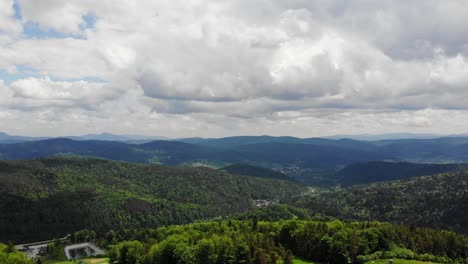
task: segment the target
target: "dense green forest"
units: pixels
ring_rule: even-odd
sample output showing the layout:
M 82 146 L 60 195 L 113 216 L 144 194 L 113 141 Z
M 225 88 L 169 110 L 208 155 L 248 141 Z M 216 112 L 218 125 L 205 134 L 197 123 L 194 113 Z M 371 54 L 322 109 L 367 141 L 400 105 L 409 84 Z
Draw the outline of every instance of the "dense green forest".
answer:
M 267 207 L 262 208 L 258 208 L 244 212 L 231 215 L 229 218 L 239 220 L 257 220 L 270 221 L 291 220 L 295 219 L 310 220 L 312 219 L 317 220 L 329 220 L 333 219 L 332 217 L 316 214 L 312 215 L 310 211 L 306 209 L 292 206 L 284 204 L 274 204 Z
M 149 165 L 83 158 L 49 158 L 35 161 L 0 161 L 0 241 L 6 242 L 10 240 L 16 242 L 40 240 L 64 236 L 68 233 L 87 227 L 101 233 L 111 229 L 146 227 L 155 227 L 168 224 L 189 223 L 198 219 L 205 219 L 244 211 L 254 207 L 254 200 L 260 199 L 279 201 L 303 191 L 302 187 L 290 181 L 285 181 L 245 176 L 235 176 L 222 171 L 206 168 L 181 167 L 175 168 L 157 165 Z
M 306 188 L 292 181 L 229 174 L 224 171 L 201 167 L 169 167 L 158 165 L 148 165 L 87 158 L 60 158 L 56 157 L 32 161 L 18 161 L 0 162 L 0 209 L 4 212 L 0 216 L 0 241 L 31 241 L 63 236 L 78 229 L 89 228 L 101 233 L 110 229 L 152 227 L 170 224 L 187 223 L 197 220 L 236 214 L 239 219 L 249 219 L 253 216 L 272 221 L 297 218 L 302 219 L 331 216 L 345 219 L 386 221 L 411 225 L 446 228 L 462 232 L 468 232 L 468 193 L 468 175 L 464 173 L 452 173 L 345 188 L 311 189 L 306 192 Z M 256 211 L 248 212 L 255 206 L 255 200 L 264 200 L 283 203 L 295 206 L 275 205 L 267 208 L 268 212 L 257 215 Z M 281 218 L 286 214 L 289 218 Z
M 387 221 L 411 225 L 449 228 L 463 232 L 468 232 L 468 172 L 458 172 L 422 177 L 418 177 L 407 180 L 384 182 L 346 188 L 335 188 L 323 190 L 313 189 L 303 196 L 297 197 L 290 203 L 296 206 L 309 209 L 313 213 L 317 213 L 346 219 Z
M 110 250 L 110 260 L 125 264 L 151 264 L 182 263 L 193 264 L 240 263 L 249 264 L 292 263 L 293 256 L 325 263 L 360 263 L 381 258 L 394 258 L 415 259 L 443 263 L 467 263 L 466 248 L 468 238 L 451 232 L 376 222 L 315 221 L 293 220 L 270 222 L 225 220 L 203 222 L 182 226 L 169 226 L 156 229 L 112 231 L 101 241 L 102 245 L 114 244 Z

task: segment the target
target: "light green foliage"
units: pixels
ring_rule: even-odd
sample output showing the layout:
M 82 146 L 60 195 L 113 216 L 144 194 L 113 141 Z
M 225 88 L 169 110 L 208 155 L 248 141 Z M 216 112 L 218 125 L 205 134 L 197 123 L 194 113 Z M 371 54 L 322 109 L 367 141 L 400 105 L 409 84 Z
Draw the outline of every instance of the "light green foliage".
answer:
M 19 252 L 11 245 L 0 244 L 0 263 L 5 264 L 34 264 L 34 262 L 27 257 L 24 253 Z
M 364 263 L 372 260 L 384 258 L 402 258 L 441 263 L 463 263 L 465 246 L 468 242 L 468 238 L 451 232 L 421 228 L 414 228 L 386 223 L 372 222 L 344 222 L 337 220 L 330 221 L 290 220 L 271 222 L 258 221 L 257 226 L 251 221 L 229 220 L 225 221 L 215 221 L 201 222 L 183 226 L 175 226 L 163 227 L 153 230 L 126 232 L 126 236 L 132 239 L 139 237 L 146 237 L 142 240 L 143 246 L 142 257 L 134 262 L 126 262 L 126 264 L 160 264 L 179 263 L 194 264 L 241 263 L 245 264 L 294 263 L 308 263 L 305 259 L 315 260 L 324 263 Z M 130 242 L 125 242 L 113 247 L 117 251 L 111 254 L 111 261 L 122 255 L 123 245 Z M 120 232 L 116 232 L 116 237 L 120 236 Z M 141 236 L 143 231 L 147 236 Z
M 316 262 L 310 261 L 299 258 L 298 259 L 297 257 L 293 259 L 293 264 L 319 264 Z

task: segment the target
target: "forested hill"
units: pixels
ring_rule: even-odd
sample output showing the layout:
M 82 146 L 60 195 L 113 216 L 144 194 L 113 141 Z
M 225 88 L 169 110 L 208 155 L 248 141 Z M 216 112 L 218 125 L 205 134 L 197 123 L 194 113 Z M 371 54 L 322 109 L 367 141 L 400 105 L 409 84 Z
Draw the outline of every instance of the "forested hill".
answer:
M 106 160 L 83 158 L 49 158 L 33 161 L 0 161 L 0 242 L 16 242 L 33 241 L 58 237 L 62 237 L 68 233 L 85 228 L 103 232 L 113 229 L 152 227 L 169 224 L 188 223 L 198 219 L 204 219 L 244 211 L 253 207 L 254 200 L 261 199 L 279 201 L 303 191 L 302 187 L 289 181 L 232 175 L 222 171 L 206 168 L 181 167 L 177 168 L 155 165 L 117 162 Z
M 325 191 L 315 191 L 299 198 L 292 203 L 296 206 L 309 209 L 313 213 L 318 213 L 346 219 L 387 221 L 411 225 L 447 228 L 468 233 L 468 172 L 457 172 L 430 176 L 418 177 L 406 180 L 376 183 L 368 185 L 350 187 L 343 189 L 338 188 Z
M 449 164 L 439 164 L 421 163 L 423 164 L 404 162 L 392 162 L 372 161 L 374 162 L 358 163 L 349 165 L 337 173 L 339 177 L 338 183 L 345 186 L 370 183 L 374 182 L 398 180 L 406 179 L 419 176 L 425 176 L 443 173 L 468 170 L 468 164 L 457 164 L 453 163 Z

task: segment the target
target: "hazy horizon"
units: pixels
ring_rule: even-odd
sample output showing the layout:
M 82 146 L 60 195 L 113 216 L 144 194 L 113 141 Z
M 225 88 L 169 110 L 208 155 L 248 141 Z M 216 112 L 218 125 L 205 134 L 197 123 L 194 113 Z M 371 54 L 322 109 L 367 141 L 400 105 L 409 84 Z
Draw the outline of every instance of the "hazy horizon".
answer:
M 317 138 L 340 139 L 370 140 L 397 139 L 429 139 L 447 137 L 464 137 L 468 136 L 468 133 L 452 134 L 441 134 L 419 133 L 404 132 L 400 133 L 362 134 L 337 134 L 333 135 L 311 136 L 300 137 L 288 135 L 251 134 L 229 135 L 218 137 L 193 136 L 191 137 L 171 137 L 167 135 L 157 135 L 135 134 L 119 134 L 107 132 L 99 132 L 87 134 L 75 134 L 53 135 L 39 135 L 17 134 L 10 134 L 0 130 L 0 135 L 3 134 L 14 137 L 48 138 L 59 138 L 64 137 L 77 138 L 91 136 L 99 137 L 100 136 L 108 136 L 127 137 L 131 139 L 150 139 L 171 140 L 191 138 L 197 138 L 214 139 L 234 137 L 259 137 L 263 136 L 272 137 L 291 137 L 304 139 L 309 138 Z

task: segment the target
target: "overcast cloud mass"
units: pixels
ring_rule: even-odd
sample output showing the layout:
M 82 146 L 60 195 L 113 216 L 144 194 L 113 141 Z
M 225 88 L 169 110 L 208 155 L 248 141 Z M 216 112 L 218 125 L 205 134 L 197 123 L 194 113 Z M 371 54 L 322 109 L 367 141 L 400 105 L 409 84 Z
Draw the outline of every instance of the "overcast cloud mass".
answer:
M 468 131 L 468 0 L 413 0 L 378 1 L 372 0 L 237 0 L 233 1 L 125 0 L 0 0 L 0 131 L 16 134 L 57 136 L 105 132 L 167 136 L 171 137 L 249 135 L 269 134 L 307 137 L 340 134 L 405 132 L 444 133 L 463 133 Z

